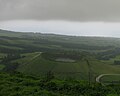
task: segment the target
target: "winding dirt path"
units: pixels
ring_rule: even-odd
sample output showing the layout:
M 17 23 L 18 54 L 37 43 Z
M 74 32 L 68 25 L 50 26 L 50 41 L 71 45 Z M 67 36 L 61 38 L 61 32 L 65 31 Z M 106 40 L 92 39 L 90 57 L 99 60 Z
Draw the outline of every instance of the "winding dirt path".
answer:
M 35 59 L 40 56 L 42 52 L 39 52 L 38 54 L 31 58 L 28 62 L 24 63 L 24 65 L 27 65 L 28 64 Z

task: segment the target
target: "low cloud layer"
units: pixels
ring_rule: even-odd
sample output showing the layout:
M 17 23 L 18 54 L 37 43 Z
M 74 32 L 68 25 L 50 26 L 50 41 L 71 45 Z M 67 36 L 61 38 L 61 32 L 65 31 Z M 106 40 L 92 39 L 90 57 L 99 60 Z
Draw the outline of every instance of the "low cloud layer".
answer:
M 0 21 L 7 20 L 18 20 L 22 19 L 22 20 L 26 19 L 31 20 L 61 20 L 78 21 L 105 21 L 109 22 L 109 21 L 113 22 L 120 21 L 120 0 L 0 0 Z
M 96 36 L 113 37 L 120 37 L 120 23 L 112 23 L 96 22 L 76 22 L 60 21 L 31 21 L 33 20 L 29 21 L 29 20 L 27 21 L 12 21 L 0 22 L 0 28 L 7 30 L 19 31 L 26 32 L 34 32 L 49 33 L 62 34 L 66 35 L 81 36 Z

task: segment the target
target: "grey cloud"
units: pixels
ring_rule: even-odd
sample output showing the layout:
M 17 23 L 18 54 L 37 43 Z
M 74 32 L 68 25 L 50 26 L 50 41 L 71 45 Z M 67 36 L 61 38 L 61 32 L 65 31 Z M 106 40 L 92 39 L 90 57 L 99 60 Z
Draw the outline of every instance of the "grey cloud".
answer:
M 45 20 L 64 20 L 81 21 L 120 21 L 120 0 L 0 0 L 0 20 L 4 20 L 21 19 L 28 19 Z

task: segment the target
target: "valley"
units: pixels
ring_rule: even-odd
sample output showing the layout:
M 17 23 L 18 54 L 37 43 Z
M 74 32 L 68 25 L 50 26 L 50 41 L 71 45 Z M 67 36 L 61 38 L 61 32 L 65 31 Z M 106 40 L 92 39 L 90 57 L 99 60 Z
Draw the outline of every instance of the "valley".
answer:
M 90 68 L 91 70 L 91 75 L 92 81 L 95 81 L 95 77 L 96 77 L 101 74 L 119 74 L 120 72 L 120 67 L 119 63 L 117 64 L 119 65 L 113 64 L 120 61 L 120 40 L 119 38 L 115 38 L 95 37 L 82 37 L 59 35 L 51 34 L 31 33 L 10 32 L 5 30 L 0 30 L 0 56 L 1 60 L 0 67 L 1 70 L 14 71 L 16 71 L 24 73 L 30 75 L 42 76 L 43 75 L 50 71 L 54 73 L 54 75 L 58 78 L 74 78 L 84 80 L 88 80 L 89 70 Z M 87 61 L 86 63 L 85 59 L 89 60 L 90 66 L 88 66 Z

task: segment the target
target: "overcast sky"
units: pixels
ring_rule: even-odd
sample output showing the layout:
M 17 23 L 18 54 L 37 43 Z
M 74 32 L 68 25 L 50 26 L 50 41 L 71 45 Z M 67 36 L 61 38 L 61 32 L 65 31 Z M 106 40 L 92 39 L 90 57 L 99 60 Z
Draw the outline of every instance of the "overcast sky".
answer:
M 94 35 L 101 36 L 101 34 L 107 36 L 113 36 L 113 35 L 118 37 L 120 32 L 120 0 L 0 0 L 0 28 L 5 29 L 21 31 L 28 31 L 47 32 L 51 32 L 71 35 Z M 13 25 L 15 26 L 10 26 Z
M 53 19 L 51 20 L 60 19 L 65 20 L 82 21 L 120 21 L 120 0 L 0 0 L 0 20 L 20 19 L 36 19 L 40 20 Z

